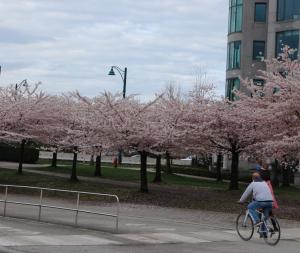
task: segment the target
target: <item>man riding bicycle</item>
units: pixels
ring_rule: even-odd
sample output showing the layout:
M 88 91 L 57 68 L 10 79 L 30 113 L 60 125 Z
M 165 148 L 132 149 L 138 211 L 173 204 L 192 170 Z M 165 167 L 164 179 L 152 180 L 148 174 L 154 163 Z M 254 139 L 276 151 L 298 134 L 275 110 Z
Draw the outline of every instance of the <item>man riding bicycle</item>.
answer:
M 253 221 L 254 225 L 258 226 L 262 224 L 262 222 L 260 222 L 260 219 L 258 214 L 257 209 L 263 209 L 265 218 L 267 219 L 272 208 L 273 197 L 269 187 L 266 182 L 262 180 L 259 173 L 256 172 L 252 174 L 252 176 L 253 182 L 247 187 L 245 191 L 241 197 L 239 201 L 239 203 L 243 203 L 251 194 L 252 192 L 253 196 L 253 200 L 248 206 L 249 213 Z

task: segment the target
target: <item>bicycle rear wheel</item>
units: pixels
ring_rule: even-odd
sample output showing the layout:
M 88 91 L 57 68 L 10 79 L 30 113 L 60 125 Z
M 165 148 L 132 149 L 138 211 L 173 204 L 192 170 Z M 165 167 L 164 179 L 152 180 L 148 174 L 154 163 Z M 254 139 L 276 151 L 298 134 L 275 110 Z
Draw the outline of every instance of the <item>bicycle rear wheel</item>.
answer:
M 253 235 L 254 231 L 253 222 L 251 218 L 248 214 L 249 213 L 245 212 L 242 211 L 238 216 L 236 220 L 236 229 L 238 234 L 242 240 L 247 241 L 251 239 Z
M 265 242 L 270 245 L 274 246 L 279 242 L 281 235 L 281 231 L 280 226 L 276 218 L 274 217 L 269 217 L 265 223 L 266 223 L 267 228 L 267 232 L 265 237 L 264 238 Z

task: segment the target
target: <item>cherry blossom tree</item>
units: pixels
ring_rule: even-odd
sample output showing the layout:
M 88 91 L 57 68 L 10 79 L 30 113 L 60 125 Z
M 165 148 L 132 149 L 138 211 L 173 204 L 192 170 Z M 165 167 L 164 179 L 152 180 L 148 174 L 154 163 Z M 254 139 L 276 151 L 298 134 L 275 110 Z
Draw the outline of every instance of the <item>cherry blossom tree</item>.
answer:
M 157 157 L 157 168 L 155 181 L 161 181 L 161 157 L 180 157 L 184 155 L 207 153 L 228 153 L 232 156 L 230 189 L 238 189 L 238 176 L 239 158 L 241 154 L 252 154 L 258 156 L 264 156 L 282 160 L 288 156 L 294 159 L 299 159 L 300 141 L 300 63 L 290 59 L 291 49 L 285 47 L 283 55 L 279 58 L 267 61 L 267 71 L 261 71 L 259 78 L 265 81 L 264 86 L 257 86 L 250 80 L 241 80 L 247 88 L 246 92 L 235 91 L 238 100 L 216 99 L 213 85 L 200 80 L 187 96 L 171 87 L 165 90 L 164 94 L 147 103 L 140 102 L 135 96 L 129 96 L 125 99 L 119 94 L 114 95 L 107 93 L 91 98 L 82 97 L 78 92 L 66 95 L 56 96 L 48 95 L 38 90 L 39 84 L 32 87 L 28 86 L 17 89 L 12 85 L 4 88 L 0 88 L 0 139 L 20 142 L 23 150 L 27 139 L 34 140 L 48 147 L 59 149 L 68 148 L 73 150 L 74 156 L 71 176 L 71 180 L 77 180 L 76 165 L 78 151 L 85 151 L 97 154 L 95 176 L 101 176 L 101 154 L 102 150 L 113 151 L 122 149 L 128 152 L 139 152 L 141 156 L 141 191 L 148 192 L 147 169 L 147 156 L 151 155 Z M 22 165 L 22 153 L 19 158 Z M 21 164 L 18 172 L 22 172 Z
M 21 150 L 19 168 L 18 172 L 22 174 L 22 160 L 25 144 L 27 140 L 32 140 L 41 144 L 42 145 L 57 146 L 69 143 L 72 136 L 80 135 L 82 129 L 78 127 L 75 130 L 74 125 L 79 122 L 78 118 L 74 117 L 75 113 L 71 113 L 73 107 L 73 112 L 79 112 L 78 108 L 74 106 L 66 96 L 50 96 L 38 90 L 40 83 L 38 83 L 32 89 L 29 85 L 17 88 L 12 85 L 0 89 L 0 93 L 1 109 L 0 114 L 1 118 L 0 129 L 1 140 L 21 142 Z
M 111 150 L 120 150 L 118 149 L 126 150 L 130 152 L 135 151 L 139 152 L 141 157 L 141 168 L 140 172 L 141 182 L 140 190 L 143 192 L 148 192 L 147 165 L 147 154 L 152 152 L 152 147 L 154 147 L 158 140 L 158 129 L 154 121 L 149 121 L 149 117 L 147 115 L 151 110 L 153 106 L 159 98 L 147 103 L 142 103 L 133 96 L 129 96 L 125 99 L 118 94 L 114 95 L 105 92 L 104 96 L 105 100 L 101 99 L 94 102 L 96 103 L 95 108 L 99 108 L 98 113 L 102 115 L 101 118 L 103 122 L 95 128 L 101 142 Z
M 232 102 L 225 100 L 219 101 L 211 101 L 203 106 L 202 105 L 202 110 L 195 110 L 193 114 L 196 116 L 190 118 L 193 125 L 192 130 L 193 136 L 197 136 L 194 141 L 194 146 L 197 141 L 205 147 L 209 151 L 217 153 L 221 151 L 225 153 L 230 153 L 232 158 L 231 171 L 231 179 L 229 187 L 231 189 L 238 189 L 239 155 L 246 151 L 249 146 L 253 145 L 265 137 L 257 131 L 260 121 L 258 117 L 253 117 L 253 115 L 259 115 L 259 110 L 255 108 L 243 106 L 240 101 Z
M 181 144 L 186 134 L 185 130 L 182 124 L 183 119 L 188 109 L 188 104 L 181 92 L 173 86 L 167 86 L 163 94 L 157 102 L 157 103 L 153 105 L 149 111 L 147 116 L 149 121 L 156 125 L 157 133 L 158 133 L 156 145 L 152 147 L 152 152 L 156 157 L 156 176 L 154 180 L 156 183 L 161 181 L 160 169 L 161 171 L 161 156 L 165 154 L 166 160 L 166 173 L 172 173 L 170 162 L 171 156 L 180 156 L 179 154 L 183 152 L 183 147 Z
M 83 126 L 82 130 L 84 131 L 84 138 L 81 143 L 84 143 L 84 150 L 92 154 L 96 155 L 95 173 L 93 174 L 96 176 L 102 176 L 101 167 L 101 155 L 103 151 L 114 151 L 116 147 L 114 143 L 112 143 L 111 134 L 112 131 L 111 126 L 112 126 L 111 122 L 114 121 L 114 114 L 107 103 L 108 101 L 107 96 L 112 97 L 114 96 L 110 94 L 101 94 L 92 98 L 84 97 L 78 92 L 76 92 L 71 95 L 80 105 L 82 112 L 80 118 L 82 119 L 81 123 Z
M 35 123 L 39 124 L 41 121 L 38 120 L 37 117 L 42 115 L 44 107 L 43 105 L 47 99 L 44 93 L 37 91 L 38 87 L 40 83 L 37 83 L 31 90 L 29 85 L 21 87 L 16 86 L 12 85 L 5 87 L 0 88 L 0 107 L 1 105 L 0 114 L 1 119 L 0 128 L 0 136 L 2 140 L 18 142 L 21 142 L 20 160 L 19 164 L 18 173 L 22 175 L 22 169 L 23 157 L 26 140 L 36 137 L 36 131 L 38 130 Z
M 250 147 L 251 151 L 259 156 L 263 155 L 265 157 L 271 158 L 282 161 L 288 158 L 292 160 L 299 159 L 300 153 L 300 104 L 299 100 L 300 96 L 300 65 L 298 61 L 291 58 L 290 55 L 294 54 L 294 50 L 284 46 L 283 52 L 278 59 L 273 59 L 266 61 L 267 71 L 261 71 L 259 78 L 264 80 L 264 85 L 259 87 L 249 80 L 243 81 L 248 88 L 248 94 L 253 94 L 250 97 L 245 94 L 239 94 L 241 100 L 245 107 L 260 108 L 260 113 L 261 123 L 260 131 L 264 133 L 268 137 Z M 277 174 L 277 170 L 275 165 L 274 170 L 275 175 L 274 180 L 275 185 L 278 185 Z M 285 178 L 284 183 L 290 180 Z M 290 173 L 283 173 L 284 176 Z M 279 164 L 276 160 L 275 164 Z M 257 117 L 257 115 L 252 116 Z

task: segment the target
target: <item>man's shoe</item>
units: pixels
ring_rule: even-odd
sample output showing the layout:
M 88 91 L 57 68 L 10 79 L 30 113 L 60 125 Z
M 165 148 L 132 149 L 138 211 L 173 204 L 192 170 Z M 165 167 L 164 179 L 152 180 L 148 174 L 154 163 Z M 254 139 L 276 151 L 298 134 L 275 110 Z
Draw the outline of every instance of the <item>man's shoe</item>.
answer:
M 267 238 L 267 234 L 265 233 L 260 233 L 260 238 Z

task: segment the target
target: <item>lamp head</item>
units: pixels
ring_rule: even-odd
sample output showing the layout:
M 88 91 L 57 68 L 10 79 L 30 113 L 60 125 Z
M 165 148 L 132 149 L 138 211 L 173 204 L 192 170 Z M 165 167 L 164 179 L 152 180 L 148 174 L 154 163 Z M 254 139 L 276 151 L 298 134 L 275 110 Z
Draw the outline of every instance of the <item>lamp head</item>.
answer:
M 113 69 L 113 68 L 112 66 L 108 74 L 109 75 L 115 75 L 115 73 Z

